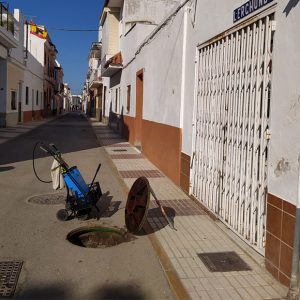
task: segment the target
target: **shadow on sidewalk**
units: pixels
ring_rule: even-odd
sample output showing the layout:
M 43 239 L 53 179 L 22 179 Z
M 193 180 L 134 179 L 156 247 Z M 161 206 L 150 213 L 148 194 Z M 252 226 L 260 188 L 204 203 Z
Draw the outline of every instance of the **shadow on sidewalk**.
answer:
M 147 221 L 140 232 L 134 235 L 142 236 L 145 235 L 148 235 L 156 232 L 170 225 L 164 217 L 159 207 L 155 207 L 157 208 L 151 208 L 148 210 Z M 176 214 L 176 213 L 174 209 L 170 207 L 163 206 L 164 209 L 168 217 L 173 225 L 174 225 L 174 221 Z

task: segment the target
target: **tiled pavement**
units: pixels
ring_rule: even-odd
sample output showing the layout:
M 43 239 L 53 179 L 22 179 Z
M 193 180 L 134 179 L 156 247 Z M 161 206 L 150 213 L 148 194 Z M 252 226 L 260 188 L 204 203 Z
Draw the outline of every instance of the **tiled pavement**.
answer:
M 212 220 L 205 212 L 178 187 L 166 177 L 140 153 L 140 151 L 123 140 L 105 126 L 98 122 L 91 122 L 94 128 L 99 141 L 104 146 L 128 188 L 130 188 L 137 177 L 142 176 L 148 177 L 150 184 L 155 192 L 157 197 L 165 208 L 167 213 L 173 220 L 177 231 L 171 229 L 161 215 L 152 198 L 149 208 L 148 221 L 153 230 L 155 235 L 171 262 L 181 282 L 192 299 L 284 299 L 287 294 L 287 288 L 283 286 L 270 275 L 263 266 L 259 265 L 249 254 L 251 250 L 247 251 L 247 245 L 241 247 L 233 241 L 227 233 L 222 230 L 217 221 Z M 199 258 L 197 254 L 215 252 L 228 252 L 235 251 L 250 267 L 252 271 L 211 272 Z

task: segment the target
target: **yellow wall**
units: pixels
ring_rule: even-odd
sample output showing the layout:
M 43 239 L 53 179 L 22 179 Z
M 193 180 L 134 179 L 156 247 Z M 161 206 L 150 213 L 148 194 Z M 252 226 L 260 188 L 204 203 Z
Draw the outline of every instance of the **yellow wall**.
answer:
M 119 52 L 119 16 L 120 12 L 111 12 L 109 15 L 109 43 L 108 54 L 114 55 L 115 54 L 118 52 Z

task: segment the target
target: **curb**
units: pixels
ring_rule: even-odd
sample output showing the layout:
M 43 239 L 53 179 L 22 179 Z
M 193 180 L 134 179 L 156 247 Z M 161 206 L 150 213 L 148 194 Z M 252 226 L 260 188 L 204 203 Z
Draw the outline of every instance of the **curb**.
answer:
M 191 298 L 186 290 L 172 265 L 172 264 L 166 253 L 160 243 L 158 239 L 156 238 L 155 233 L 151 233 L 150 226 L 147 219 L 144 226 L 144 229 L 158 258 L 162 268 L 165 274 L 170 287 L 174 294 L 176 299 L 181 300 L 181 299 L 190 300 Z M 118 170 L 114 164 L 110 156 L 104 146 L 104 149 L 109 159 L 109 163 L 112 168 L 116 171 L 118 181 L 119 181 L 125 193 L 128 194 L 129 190 L 127 186 L 123 180 Z M 88 121 L 92 128 L 94 127 L 91 125 L 92 121 L 87 117 L 86 117 Z M 99 143 L 101 142 L 93 129 Z

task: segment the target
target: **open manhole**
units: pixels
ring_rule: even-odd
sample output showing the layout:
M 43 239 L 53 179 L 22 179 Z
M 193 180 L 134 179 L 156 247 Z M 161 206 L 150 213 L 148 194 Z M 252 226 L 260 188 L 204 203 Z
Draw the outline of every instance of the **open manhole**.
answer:
M 115 246 L 125 242 L 129 242 L 136 239 L 133 235 L 123 229 L 121 229 L 114 227 L 110 227 L 96 226 L 94 227 L 82 227 L 74 230 L 70 232 L 67 236 L 67 240 L 73 244 L 79 246 L 87 248 L 105 248 Z
M 67 236 L 68 241 L 75 245 L 87 248 L 105 248 L 115 246 L 122 243 L 131 241 L 137 238 L 131 233 L 137 233 L 142 229 L 147 217 L 150 195 L 150 188 L 149 181 L 144 177 L 139 177 L 134 183 L 128 194 L 125 210 L 125 222 L 127 230 L 114 227 L 92 226 L 78 228 L 70 232 Z

